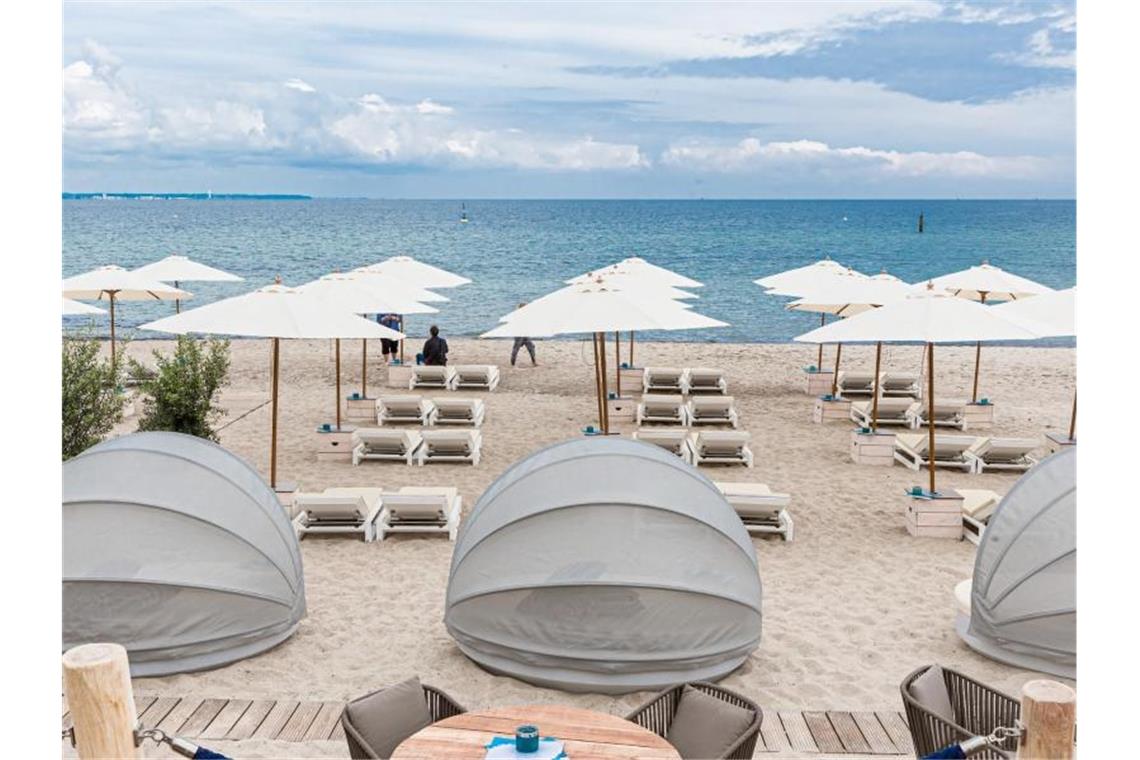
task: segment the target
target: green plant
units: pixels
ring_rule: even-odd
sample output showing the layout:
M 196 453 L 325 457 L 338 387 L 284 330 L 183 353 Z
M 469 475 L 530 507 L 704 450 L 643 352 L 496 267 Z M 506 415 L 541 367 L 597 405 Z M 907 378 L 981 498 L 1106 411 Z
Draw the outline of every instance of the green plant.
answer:
M 152 370 L 130 359 L 130 372 L 144 398 L 143 408 L 137 428 L 142 431 L 157 430 L 180 432 L 215 441 L 219 439 L 212 425 L 225 411 L 214 402 L 218 391 L 228 383 L 229 360 L 229 341 L 216 339 L 201 341 L 180 335 L 173 354 L 168 357 L 157 351 L 153 351 L 156 367 Z
M 122 418 L 123 400 L 118 391 L 119 373 L 109 360 L 99 357 L 100 342 L 93 338 L 68 337 L 63 340 L 62 353 L 62 458 L 66 461 L 99 442 Z

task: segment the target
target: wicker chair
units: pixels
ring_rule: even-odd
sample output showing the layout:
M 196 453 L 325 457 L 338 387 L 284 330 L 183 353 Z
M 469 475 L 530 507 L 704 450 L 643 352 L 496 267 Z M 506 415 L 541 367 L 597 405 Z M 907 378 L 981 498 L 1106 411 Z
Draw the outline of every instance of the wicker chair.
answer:
M 747 760 L 752 758 L 763 717 L 762 709 L 750 700 L 709 682 L 692 682 L 688 684 L 679 684 L 660 693 L 627 715 L 626 719 L 664 738 L 676 713 L 684 689 L 686 685 L 723 701 L 751 712 L 754 718 L 745 730 L 718 758 L 726 760 Z
M 1020 714 L 1020 706 L 1017 700 L 953 670 L 943 667 L 944 680 L 956 721 L 953 725 L 923 708 L 910 693 L 911 684 L 932 667 L 928 665 L 913 671 L 901 682 L 900 689 L 916 757 L 921 758 L 942 748 L 974 736 L 987 736 L 998 726 L 1013 727 Z M 1010 739 L 1001 744 L 1001 749 L 989 748 L 972 755 L 972 759 L 994 760 L 1014 757 L 1016 752 L 1016 739 Z
M 424 684 L 422 686 L 425 700 L 433 723 L 466 712 L 465 709 L 444 692 L 434 687 Z M 387 760 L 372 748 L 361 734 L 357 726 L 353 725 L 347 709 L 342 714 L 341 719 L 350 753 L 350 757 L 354 760 Z M 359 699 L 363 699 L 380 692 L 374 692 Z

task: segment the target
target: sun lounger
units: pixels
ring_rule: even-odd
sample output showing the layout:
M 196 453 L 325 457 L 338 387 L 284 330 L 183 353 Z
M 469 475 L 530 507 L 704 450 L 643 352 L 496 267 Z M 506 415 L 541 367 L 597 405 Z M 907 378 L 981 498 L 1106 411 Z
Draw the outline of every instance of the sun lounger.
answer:
M 449 430 L 431 429 L 422 432 L 422 444 L 417 455 L 417 463 L 421 466 L 430 462 L 467 462 L 473 465 L 478 465 L 481 455 L 481 433 L 478 429 L 462 430 Z
M 902 426 L 911 426 L 910 418 L 907 413 L 914 402 L 908 398 L 879 398 L 877 409 L 878 425 L 883 426 L 895 425 Z M 850 412 L 850 419 L 863 427 L 872 428 L 872 408 L 873 400 L 852 401 Z
M 449 366 L 429 365 L 411 365 L 412 375 L 409 381 L 409 390 L 424 388 L 451 389 L 455 374 L 455 369 Z
M 786 508 L 790 502 L 790 495 L 772 492 L 766 484 L 748 483 L 718 482 L 714 481 L 714 485 L 720 490 L 741 519 L 750 534 L 780 534 L 788 543 L 794 540 L 794 523 Z
M 294 525 L 298 538 L 317 533 L 360 534 L 366 543 L 375 540 L 377 533 L 377 522 L 383 507 L 381 490 L 374 488 L 330 488 L 321 493 L 297 493 L 294 497 L 294 507 L 296 514 Z
M 435 412 L 435 405 L 431 400 L 415 395 L 397 395 L 395 396 L 381 396 L 377 401 L 377 421 L 380 426 L 387 424 L 415 424 L 423 426 L 431 425 Z
M 665 367 L 645 367 L 643 375 L 643 392 L 647 394 L 653 393 L 672 394 L 683 394 L 687 392 L 686 374 L 685 369 Z
M 692 394 L 701 393 L 727 394 L 727 383 L 723 370 L 706 368 L 689 368 L 687 372 L 688 393 Z
M 917 399 L 921 398 L 921 384 L 919 375 L 912 373 L 884 372 L 880 384 L 881 395 L 885 397 L 896 397 Z
M 485 405 L 481 399 L 459 398 L 434 398 L 435 414 L 431 424 L 435 426 L 446 425 L 481 427 L 485 416 Z
M 979 439 L 965 453 L 966 458 L 974 462 L 974 472 L 983 473 L 987 470 L 1025 472 L 1039 461 L 1030 453 L 1041 445 L 1038 440 L 1031 438 L 1016 438 L 984 437 Z
M 691 397 L 686 408 L 686 412 L 690 425 L 730 425 L 735 429 L 738 425 L 738 415 L 735 408 L 733 396 L 712 396 L 710 397 Z
M 934 426 L 954 427 L 964 431 L 967 425 L 964 411 L 965 401 L 960 399 L 952 399 L 944 401 L 935 400 L 934 409 Z M 927 426 L 926 417 L 928 413 L 927 404 L 923 402 L 914 402 L 908 412 L 908 416 L 911 421 L 911 427 L 918 428 Z
M 842 370 L 838 374 L 836 381 L 837 395 L 844 398 L 859 397 L 871 397 L 874 393 L 875 374 L 871 372 L 854 372 Z
M 452 381 L 451 388 L 455 390 L 477 390 L 494 391 L 500 383 L 500 369 L 495 365 L 455 365 L 454 370 L 454 377 Z
M 964 454 L 977 440 L 972 436 L 950 435 L 937 435 L 935 441 L 934 466 L 939 467 L 960 469 L 972 473 L 974 465 Z M 895 438 L 895 459 L 909 468 L 916 471 L 929 464 L 928 457 L 928 435 L 924 433 L 898 434 Z
M 751 434 L 741 431 L 700 431 L 691 433 L 689 442 L 694 465 L 709 464 L 740 464 L 751 468 L 753 464 L 753 454 L 748 444 Z
M 641 401 L 636 408 L 636 424 L 640 426 L 649 423 L 657 423 L 684 426 L 687 422 L 687 411 L 683 397 L 678 394 L 654 394 L 648 393 L 643 395 Z
M 689 432 L 682 428 L 657 428 L 655 429 L 645 429 L 634 431 L 632 435 L 634 439 L 658 446 L 681 458 L 684 462 L 693 463 L 688 441 Z
M 361 428 L 353 432 L 353 465 L 357 465 L 364 460 L 380 460 L 403 461 L 410 466 L 413 462 L 414 458 L 422 444 L 421 434 L 416 431 L 387 428 Z
M 978 544 L 981 537 L 990 518 L 1000 502 L 1001 498 L 995 491 L 984 489 L 955 489 L 963 498 L 962 508 L 963 530 L 963 536 L 974 544 Z
M 418 487 L 410 486 L 401 488 L 397 491 L 388 491 L 383 494 L 383 510 L 378 527 L 379 537 L 382 541 L 390 533 L 442 533 L 455 540 L 460 519 L 462 500 L 455 487 Z

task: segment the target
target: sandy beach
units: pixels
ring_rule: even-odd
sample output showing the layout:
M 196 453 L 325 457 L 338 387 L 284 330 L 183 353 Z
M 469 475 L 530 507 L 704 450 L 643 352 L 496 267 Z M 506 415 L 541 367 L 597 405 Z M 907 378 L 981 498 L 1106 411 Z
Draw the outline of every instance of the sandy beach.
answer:
M 938 661 L 1011 693 L 1035 675 L 986 659 L 966 647 L 953 632 L 953 585 L 972 574 L 975 547 L 967 541 L 912 539 L 903 528 L 904 490 L 926 478 L 903 467 L 860 467 L 848 459 L 850 423 L 813 424 L 801 367 L 815 362 L 815 348 L 801 345 L 638 343 L 637 364 L 722 367 L 740 411 L 742 429 L 751 431 L 756 468 L 706 469 L 716 479 L 763 482 L 794 497 L 795 542 L 754 537 L 763 583 L 763 639 L 745 666 L 723 681 L 768 709 L 899 710 L 898 682 L 916 666 Z M 532 702 L 559 702 L 620 714 L 644 700 L 644 693 L 616 697 L 563 693 L 488 674 L 462 656 L 441 622 L 452 544 L 442 537 L 394 537 L 372 544 L 338 537 L 302 541 L 308 614 L 294 637 L 269 652 L 217 670 L 135 681 L 138 694 L 206 697 L 344 700 L 414 675 L 447 691 L 470 709 Z M 522 354 L 517 370 L 508 366 L 509 342 L 452 339 L 451 363 L 497 363 L 504 370 L 501 386 L 485 397 L 484 453 L 481 465 L 435 465 L 422 468 L 386 463 L 318 462 L 313 451 L 313 428 L 334 418 L 334 366 L 330 341 L 282 341 L 279 479 L 298 482 L 306 492 L 333 486 L 397 487 L 426 484 L 457 486 L 467 511 L 504 468 L 540 446 L 575 436 L 596 418 L 590 345 L 579 341 L 539 342 L 537 368 Z M 996 404 L 995 434 L 1038 437 L 1067 428 L 1075 375 L 1073 348 L 984 348 L 981 391 Z M 268 473 L 269 342 L 233 341 L 231 379 L 220 400 L 227 411 L 220 443 Z M 940 398 L 967 398 L 973 371 L 973 347 L 952 347 L 936 351 L 936 389 Z M 299 756 L 348 757 L 344 743 L 217 743 L 219 749 L 244 757 Z M 1017 476 L 939 471 L 939 485 L 1009 490 Z M 360 342 L 343 342 L 343 396 L 360 388 Z M 918 371 L 921 347 L 884 347 L 884 369 Z M 378 345 L 369 347 L 369 395 L 381 393 L 385 376 Z M 873 347 L 844 347 L 842 367 L 871 369 Z M 170 342 L 136 341 L 128 353 L 143 360 L 154 350 L 169 350 Z M 128 417 L 115 432 L 133 431 L 136 420 Z M 631 423 L 614 426 L 628 435 Z

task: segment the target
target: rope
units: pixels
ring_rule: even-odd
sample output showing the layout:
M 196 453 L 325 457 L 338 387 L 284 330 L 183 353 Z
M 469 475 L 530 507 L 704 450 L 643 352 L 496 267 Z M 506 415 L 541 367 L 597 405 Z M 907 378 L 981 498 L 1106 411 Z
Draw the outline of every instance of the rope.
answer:
M 1001 749 L 1001 744 L 1010 739 L 1020 738 L 1025 732 L 1019 721 L 1015 727 L 997 727 L 989 736 L 974 736 L 962 741 L 942 748 L 930 754 L 924 756 L 921 760 L 961 760 L 967 758 L 987 748 Z
M 148 739 L 159 744 L 167 744 L 175 753 L 194 760 L 231 760 L 226 756 L 182 738 L 169 735 L 157 728 L 135 729 L 135 745 L 140 746 L 143 741 Z M 75 738 L 74 727 L 62 731 L 62 740 L 69 740 L 74 748 Z
M 217 431 L 223 430 L 248 416 L 249 415 L 269 404 L 272 400 L 266 400 L 257 406 L 219 427 Z

